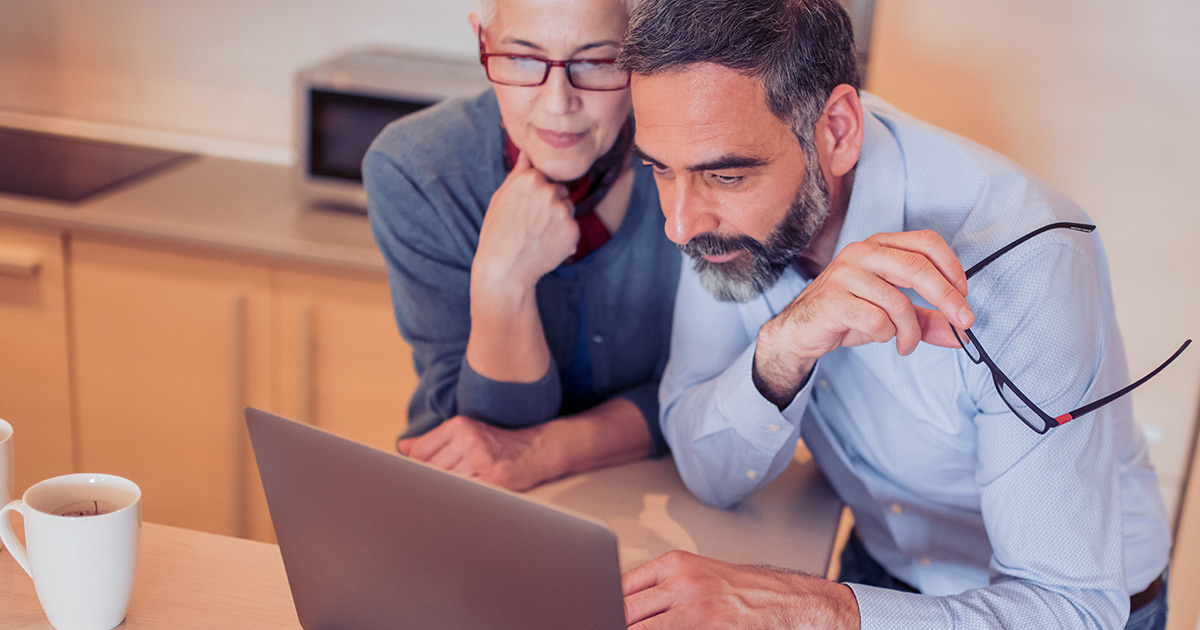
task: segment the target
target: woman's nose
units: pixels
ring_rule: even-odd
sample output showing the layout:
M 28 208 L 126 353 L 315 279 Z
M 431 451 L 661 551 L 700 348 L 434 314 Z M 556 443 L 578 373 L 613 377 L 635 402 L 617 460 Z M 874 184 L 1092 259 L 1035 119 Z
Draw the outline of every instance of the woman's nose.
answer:
M 552 67 L 544 83 L 541 87 L 543 104 L 548 113 L 555 115 L 569 114 L 579 106 L 579 90 L 571 85 L 565 67 Z

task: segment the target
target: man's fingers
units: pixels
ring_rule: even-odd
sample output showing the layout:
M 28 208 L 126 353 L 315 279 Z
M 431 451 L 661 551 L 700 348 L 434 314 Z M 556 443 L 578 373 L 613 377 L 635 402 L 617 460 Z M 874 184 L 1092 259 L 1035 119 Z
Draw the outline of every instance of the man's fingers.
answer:
M 858 264 L 868 271 L 897 287 L 912 288 L 960 328 L 968 328 L 973 324 L 974 316 L 962 293 L 951 279 L 947 278 L 931 260 L 921 253 L 885 247 L 871 247 L 867 245 L 859 256 Z M 965 287 L 965 274 L 961 282 Z
M 685 619 L 685 615 L 676 609 L 669 609 L 639 621 L 631 623 L 627 621 L 628 626 L 628 630 L 692 630 L 696 627 L 695 623 L 691 623 Z
M 631 594 L 639 592 L 658 584 L 659 580 L 661 560 L 656 559 L 633 569 L 625 573 L 622 577 L 622 588 L 623 594 L 627 596 Z
M 624 601 L 625 618 L 627 626 L 633 626 L 638 623 L 664 613 L 670 609 L 670 604 L 663 586 L 659 585 L 625 596 Z
M 851 329 L 866 335 L 876 342 L 885 342 L 895 337 L 899 354 L 909 355 L 921 340 L 921 328 L 912 303 L 906 295 L 894 286 L 873 273 L 849 267 L 838 280 L 858 301 L 841 308 L 851 319 L 847 323 Z
M 628 572 L 622 576 L 622 589 L 624 596 L 624 607 L 627 626 L 633 626 L 670 608 L 667 593 L 660 583 L 663 578 L 664 564 L 661 557 Z
M 940 312 L 919 306 L 915 307 L 921 330 L 921 340 L 926 343 L 949 348 L 959 348 L 961 345 L 950 324 Z
M 931 230 L 922 230 L 909 232 L 876 234 L 870 239 L 885 247 L 904 250 L 924 255 L 956 289 L 963 297 L 968 294 L 967 278 L 960 262 L 941 236 Z
M 823 314 L 818 318 L 831 324 L 830 332 L 844 331 L 877 343 L 883 343 L 895 338 L 900 354 L 909 354 L 920 341 L 921 333 L 912 302 L 903 292 L 858 261 L 854 264 L 831 266 L 823 275 L 821 283 L 837 287 L 837 291 L 827 292 L 819 307 Z M 857 345 L 848 343 L 844 336 L 838 345 Z M 852 252 L 852 256 L 861 257 L 861 254 Z
M 960 344 L 952 329 L 952 325 L 941 312 L 912 304 L 905 299 L 905 306 L 893 311 L 886 311 L 868 300 L 858 300 L 857 311 L 848 325 L 851 334 L 843 340 L 843 345 L 852 346 L 871 341 L 882 344 L 895 336 L 898 353 L 905 356 L 912 353 L 920 342 L 948 348 L 959 348 Z

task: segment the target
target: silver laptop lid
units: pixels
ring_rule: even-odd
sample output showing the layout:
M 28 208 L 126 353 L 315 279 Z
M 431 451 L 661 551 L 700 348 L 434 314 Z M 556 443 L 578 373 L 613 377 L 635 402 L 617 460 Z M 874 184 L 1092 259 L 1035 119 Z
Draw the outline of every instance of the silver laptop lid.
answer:
M 466 479 L 252 408 L 246 409 L 247 424 L 299 620 L 306 630 L 377 628 L 480 630 L 537 629 L 616 630 L 625 628 L 616 537 L 605 525 L 518 494 Z

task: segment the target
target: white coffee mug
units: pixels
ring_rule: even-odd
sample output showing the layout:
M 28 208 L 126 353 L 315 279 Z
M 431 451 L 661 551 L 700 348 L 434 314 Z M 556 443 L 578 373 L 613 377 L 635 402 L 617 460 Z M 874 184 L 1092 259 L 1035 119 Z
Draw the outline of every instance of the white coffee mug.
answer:
M 134 580 L 141 525 L 141 491 L 133 482 L 117 476 L 100 474 L 73 474 L 48 479 L 31 486 L 20 499 L 12 501 L 0 509 L 0 538 L 22 568 L 31 576 L 38 599 L 51 625 L 58 630 L 110 630 L 120 624 L 126 615 Z M 24 520 L 26 546 L 22 546 L 14 533 L 11 520 L 13 512 L 19 512 Z
M 7 422 L 0 418 L 0 505 L 6 505 L 13 499 L 14 473 L 13 442 L 13 427 Z M 0 550 L 4 549 L 4 545 L 0 544 Z

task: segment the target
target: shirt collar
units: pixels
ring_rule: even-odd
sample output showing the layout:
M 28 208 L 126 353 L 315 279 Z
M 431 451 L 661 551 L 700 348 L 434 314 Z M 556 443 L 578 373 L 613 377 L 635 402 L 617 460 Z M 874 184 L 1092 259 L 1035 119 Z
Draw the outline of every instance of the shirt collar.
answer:
M 905 166 L 901 147 L 889 128 L 871 111 L 864 107 L 864 135 L 847 214 L 838 238 L 834 256 L 850 243 L 862 241 L 877 233 L 904 231 Z M 810 282 L 792 264 L 781 276 L 773 286 L 764 291 L 760 298 L 743 305 L 743 309 L 754 311 L 753 316 L 765 321 L 782 311 Z M 864 100 L 875 102 L 875 98 L 864 93 Z

